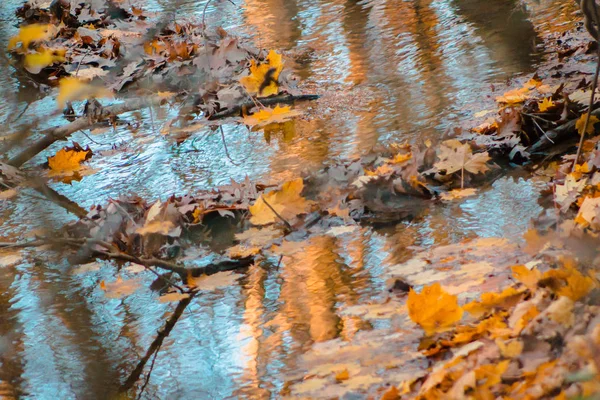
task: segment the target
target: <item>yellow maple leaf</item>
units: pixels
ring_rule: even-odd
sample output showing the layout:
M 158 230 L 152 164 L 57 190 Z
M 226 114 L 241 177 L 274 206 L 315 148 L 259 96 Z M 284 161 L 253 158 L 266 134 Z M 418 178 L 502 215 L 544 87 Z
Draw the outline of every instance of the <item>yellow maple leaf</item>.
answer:
M 541 279 L 542 275 L 540 271 L 534 268 L 530 270 L 524 265 L 516 265 L 511 268 L 512 272 L 513 278 L 520 282 L 524 285 L 531 291 L 536 291 L 538 281 Z
M 26 54 L 24 58 L 24 66 L 27 71 L 33 74 L 38 74 L 42 70 L 47 67 L 55 63 L 61 62 L 65 62 L 65 49 L 53 49 L 43 48 L 38 52 L 34 52 Z
M 481 301 L 474 301 L 467 304 L 463 307 L 465 311 L 469 312 L 472 316 L 478 317 L 494 309 L 503 309 L 510 308 L 518 302 L 522 296 L 524 292 L 508 286 L 502 293 L 483 293 L 481 296 Z
M 57 152 L 54 156 L 48 158 L 48 163 L 51 170 L 51 175 L 77 171 L 82 168 L 81 163 L 90 157 L 91 150 L 79 150 L 64 148 Z
M 587 295 L 596 285 L 596 281 L 592 277 L 583 275 L 579 270 L 567 262 L 564 269 L 554 269 L 545 272 L 542 279 L 550 281 L 550 286 L 557 295 L 561 296 L 565 296 L 574 301 L 576 301 Z M 556 280 L 560 282 L 560 284 L 553 283 L 549 280 Z
M 444 330 L 452 326 L 462 318 L 463 310 L 458 304 L 457 297 L 444 291 L 438 282 L 430 286 L 424 287 L 420 294 L 411 289 L 408 296 L 407 304 L 409 315 L 412 321 L 420 325 L 427 335 Z
M 554 107 L 555 105 L 555 103 L 550 99 L 552 98 L 548 97 L 546 98 L 545 98 L 540 102 L 537 103 L 540 112 L 545 112 Z
M 14 50 L 19 43 L 23 44 L 21 49 L 25 50 L 28 48 L 30 43 L 38 41 L 49 40 L 57 33 L 58 29 L 54 25 L 44 24 L 32 24 L 23 26 L 19 29 L 19 33 L 11 38 L 8 45 L 8 50 Z
M 273 109 L 266 107 L 249 116 L 245 116 L 243 120 L 244 124 L 251 126 L 257 126 L 257 127 L 272 123 L 280 123 L 285 121 L 300 114 L 299 112 L 292 110 L 290 106 L 281 107 L 278 105 Z
M 336 374 L 335 377 L 336 381 L 344 381 L 349 379 L 350 378 L 348 369 L 344 369 Z
M 378 167 L 374 170 L 373 171 L 367 170 L 365 170 L 365 174 L 368 176 L 381 176 L 388 175 L 394 172 L 394 171 L 390 166 L 389 164 L 383 164 Z
M 495 98 L 498 103 L 504 103 L 508 105 L 516 104 L 521 103 L 530 98 L 529 93 L 530 89 L 526 87 L 523 88 L 515 89 L 506 92 L 502 95 Z
M 267 62 L 258 64 L 255 60 L 251 60 L 250 71 L 250 75 L 240 78 L 240 82 L 249 94 L 264 97 L 277 94 L 279 90 L 278 79 L 283 67 L 282 59 L 281 55 L 271 49 L 266 59 Z
M 400 164 L 405 162 L 411 159 L 412 157 L 412 153 L 407 153 L 401 154 L 403 153 L 397 153 L 390 161 L 390 163 L 395 164 Z
M 255 225 L 263 225 L 281 221 L 275 212 L 288 222 L 300 214 L 307 213 L 314 202 L 305 199 L 301 195 L 303 188 L 303 181 L 301 177 L 283 184 L 281 190 L 275 190 L 260 196 L 253 205 L 248 208 L 251 214 L 250 222 Z M 273 210 L 266 204 L 264 200 L 273 208 Z
M 592 115 L 590 115 L 589 122 L 586 131 L 587 134 L 593 134 L 594 132 L 594 125 L 598 122 L 600 122 L 600 121 L 596 116 Z M 586 114 L 583 114 L 576 122 L 576 128 L 580 135 L 583 134 L 584 125 L 585 125 Z
M 91 85 L 83 80 L 76 77 L 65 77 L 60 80 L 59 85 L 59 93 L 57 97 L 57 104 L 59 108 L 63 108 L 68 101 L 73 101 L 84 100 L 90 97 L 107 97 L 111 96 L 111 92 L 107 89 Z

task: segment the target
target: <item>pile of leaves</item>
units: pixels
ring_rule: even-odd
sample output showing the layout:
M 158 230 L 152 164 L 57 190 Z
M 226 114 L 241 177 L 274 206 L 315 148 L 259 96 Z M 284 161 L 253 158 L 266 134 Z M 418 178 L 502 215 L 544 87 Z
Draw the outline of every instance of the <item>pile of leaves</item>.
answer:
M 36 2 L 26 3 L 17 13 L 23 20 L 18 35 L 11 38 L 8 48 L 17 66 L 38 81 L 55 86 L 67 77 L 101 83 L 102 87 L 112 92 L 135 88 L 145 95 L 159 91 L 183 91 L 193 94 L 198 110 L 208 116 L 236 107 L 252 98 L 259 98 L 294 92 L 294 78 L 284 69 L 281 55 L 273 51 L 259 50 L 231 35 L 221 28 L 209 30 L 200 23 L 166 21 L 141 9 L 108 0 L 98 0 L 82 3 L 64 0 L 58 0 L 44 6 Z M 100 97 L 92 92 L 83 97 Z

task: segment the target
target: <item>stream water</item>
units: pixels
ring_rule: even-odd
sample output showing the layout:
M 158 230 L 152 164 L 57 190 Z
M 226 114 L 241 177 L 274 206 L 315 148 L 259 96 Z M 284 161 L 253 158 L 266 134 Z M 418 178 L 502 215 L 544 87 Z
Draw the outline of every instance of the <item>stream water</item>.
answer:
M 367 154 L 376 144 L 419 140 L 437 136 L 481 109 L 493 107 L 492 84 L 532 72 L 542 59 L 539 32 L 571 26 L 576 18 L 570 1 L 496 0 L 243 0 L 210 3 L 206 21 L 251 38 L 259 47 L 278 49 L 300 57 L 288 64 L 311 88 L 319 87 L 339 94 L 338 100 L 318 105 L 327 108 L 322 117 L 295 123 L 293 137 L 270 137 L 235 126 L 224 126 L 230 158 L 226 157 L 221 137 L 200 130 L 179 146 L 158 132 L 168 116 L 141 113 L 142 128 L 135 134 L 124 129 L 89 137 L 77 132 L 73 140 L 92 147 L 96 153 L 90 164 L 97 172 L 69 185 L 54 182 L 53 188 L 86 208 L 122 194 L 137 194 L 150 200 L 209 188 L 248 176 L 254 181 L 279 182 L 333 163 Z M 315 342 L 351 337 L 359 329 L 373 328 L 339 312 L 346 307 L 368 301 L 385 289 L 383 277 L 388 265 L 406 260 L 419 249 L 460 241 L 467 238 L 499 236 L 517 238 L 527 229 L 529 219 L 542 210 L 537 204 L 540 185 L 515 171 L 475 196 L 458 203 L 430 207 L 417 220 L 379 229 L 364 227 L 339 237 L 312 237 L 303 249 L 279 265 L 252 267 L 234 286 L 199 296 L 188 308 L 159 352 L 142 398 L 174 399 L 277 398 L 288 372 L 293 371 L 299 356 Z M 175 304 L 159 304 L 156 293 L 148 289 L 152 275 L 135 274 L 146 285 L 123 300 L 107 299 L 99 287 L 100 280 L 114 281 L 115 268 L 104 263 L 96 270 L 76 274 L 66 261 L 30 252 L 15 266 L 0 268 L 0 398 L 73 399 L 110 398 L 141 357 Z M 74 217 L 42 199 L 24 194 L 0 205 L 1 237 L 14 240 L 23 238 L 34 229 L 59 227 Z M 6 57 L 2 55 L 0 121 L 11 121 L 25 109 L 22 119 L 31 121 L 54 111 L 53 99 L 39 95 L 38 90 L 16 79 Z M 156 0 L 143 3 L 146 9 L 157 11 L 175 9 L 181 18 L 201 18 L 205 1 L 172 2 Z M 0 43 L 16 32 L 14 11 L 22 2 L 10 0 L 0 6 Z M 65 143 L 58 143 L 25 166 L 34 170 Z M 128 143 L 119 151 L 110 151 L 112 144 Z M 63 123 L 58 119 L 50 119 L 45 125 Z

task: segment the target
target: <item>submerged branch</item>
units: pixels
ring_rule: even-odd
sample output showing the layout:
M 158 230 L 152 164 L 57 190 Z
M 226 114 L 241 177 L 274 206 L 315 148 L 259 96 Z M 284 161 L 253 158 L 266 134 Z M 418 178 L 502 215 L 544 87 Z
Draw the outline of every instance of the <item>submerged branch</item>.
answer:
M 164 340 L 170 333 L 181 316 L 196 294 L 197 293 L 193 292 L 189 293 L 189 297 L 182 299 L 178 304 L 172 315 L 166 322 L 162 329 L 159 330 L 156 337 L 147 350 L 145 355 L 138 363 L 135 369 L 130 374 L 126 381 L 121 386 L 119 389 L 119 393 L 124 393 L 130 390 L 139 379 L 147 362 L 160 348 Z
M 61 126 L 48 129 L 41 133 L 44 136 L 30 145 L 21 152 L 9 160 L 8 164 L 15 167 L 19 167 L 50 146 L 56 141 L 60 140 L 64 140 L 69 136 L 79 130 L 95 128 L 104 124 L 103 122 L 95 122 L 83 116 L 68 124 Z M 160 104 L 164 100 L 164 96 L 157 95 L 147 98 L 139 98 L 127 100 L 123 103 L 106 107 L 103 110 L 109 115 L 118 115 L 152 105 Z
M 262 105 L 272 105 L 282 103 L 291 103 L 295 101 L 317 100 L 320 96 L 314 94 L 296 95 L 286 94 L 262 99 L 261 97 L 260 101 Z M 209 116 L 207 120 L 214 120 L 224 118 L 238 114 L 245 108 L 250 108 L 256 106 L 254 102 L 247 102 L 242 104 L 229 108 Z

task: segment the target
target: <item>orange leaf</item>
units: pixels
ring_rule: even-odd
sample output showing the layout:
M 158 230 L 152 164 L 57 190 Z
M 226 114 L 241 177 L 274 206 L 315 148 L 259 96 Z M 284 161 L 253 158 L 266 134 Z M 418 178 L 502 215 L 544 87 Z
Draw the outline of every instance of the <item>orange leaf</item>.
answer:
M 458 304 L 456 296 L 444 292 L 439 282 L 427 287 L 424 287 L 420 294 L 411 289 L 408 296 L 407 306 L 411 320 L 420 325 L 427 335 L 444 330 L 452 326 L 462 318 L 463 310 Z
M 476 301 L 466 304 L 463 308 L 472 315 L 476 317 L 482 316 L 486 313 L 495 309 L 504 309 L 512 307 L 519 301 L 523 294 L 523 291 L 508 286 L 502 293 L 486 293 L 482 294 L 480 302 Z
M 272 50 L 271 50 L 268 55 L 265 63 L 257 64 L 255 60 L 251 60 L 250 75 L 241 78 L 240 82 L 249 94 L 264 97 L 277 94 L 279 91 L 278 79 L 283 67 L 282 59 L 281 55 Z

